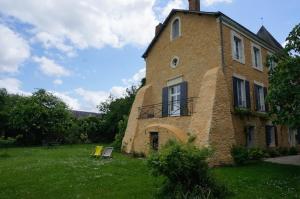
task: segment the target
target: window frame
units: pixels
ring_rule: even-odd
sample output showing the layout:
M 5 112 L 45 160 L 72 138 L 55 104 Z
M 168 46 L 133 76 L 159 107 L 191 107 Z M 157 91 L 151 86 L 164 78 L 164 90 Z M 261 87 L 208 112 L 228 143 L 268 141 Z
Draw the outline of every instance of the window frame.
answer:
M 271 60 L 267 59 L 267 62 L 272 61 L 268 64 L 270 64 L 269 69 L 270 70 L 274 70 L 276 68 L 277 64 L 274 60 Z M 269 57 L 274 55 L 275 54 L 269 51 L 267 51 L 268 59 Z
M 242 77 L 243 76 L 234 75 L 234 76 L 237 80 L 237 94 L 236 92 L 237 96 L 237 108 L 245 108 L 246 110 L 247 106 L 247 101 L 246 86 L 246 78 Z M 242 105 L 239 105 L 239 92 L 241 91 L 238 91 L 238 84 L 239 82 L 243 82 L 242 85 L 243 83 L 243 87 L 241 87 L 241 89 L 243 88 L 243 90 L 241 92 L 241 97 Z
M 234 31 L 232 29 L 231 34 L 231 40 L 232 56 L 233 60 L 234 60 L 240 63 L 245 64 L 245 56 L 244 45 L 244 41 L 243 37 Z M 236 46 L 235 37 L 239 39 L 241 43 L 240 49 L 240 53 L 239 58 L 236 58 Z
M 253 68 L 262 72 L 263 72 L 262 54 L 262 50 L 260 46 L 252 42 L 251 43 L 251 48 L 252 62 L 252 66 Z M 256 61 L 255 63 L 256 57 L 256 56 L 254 48 L 257 48 L 255 49 L 259 50 L 259 58 L 258 56 L 259 62 L 257 67 L 256 65 Z
M 170 38 L 171 41 L 173 41 L 181 37 L 182 34 L 181 29 L 181 20 L 179 16 L 178 16 L 174 18 L 171 22 Z M 179 28 L 178 33 L 178 37 L 177 35 L 174 39 L 173 35 L 173 31 L 174 31 L 173 27 L 174 23 L 177 19 L 178 21 L 178 30 Z
M 265 90 L 264 92 L 265 87 L 264 84 L 256 81 L 254 81 L 254 85 L 259 88 L 257 93 L 255 93 L 255 101 L 256 103 L 256 97 L 259 101 L 259 104 L 260 106 L 258 110 L 257 106 L 258 108 L 258 104 L 256 104 L 257 112 L 264 112 L 268 111 L 266 109 L 265 94 Z M 260 93 L 259 89 L 261 89 L 261 92 L 263 93 Z M 256 96 L 258 93 L 259 97 L 257 96 Z
M 181 88 L 180 84 L 174 84 L 176 85 L 169 86 L 168 89 L 168 112 L 169 116 L 180 116 L 181 106 L 180 102 L 181 96 Z M 179 107 L 178 108 L 177 110 L 171 110 L 175 107 Z M 172 93 L 172 89 L 174 89 L 177 91 L 173 93 Z M 177 100 L 172 100 L 172 97 L 177 98 Z

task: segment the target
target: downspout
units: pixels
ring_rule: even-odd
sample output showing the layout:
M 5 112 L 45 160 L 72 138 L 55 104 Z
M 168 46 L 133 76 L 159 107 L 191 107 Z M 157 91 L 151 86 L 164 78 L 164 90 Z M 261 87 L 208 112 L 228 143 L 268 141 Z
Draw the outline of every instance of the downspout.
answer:
M 219 18 L 220 28 L 220 34 L 221 40 L 220 38 L 221 46 L 221 51 L 222 65 L 222 69 L 224 73 L 225 71 L 225 63 L 224 50 L 224 46 L 223 31 L 223 27 L 222 14 Z

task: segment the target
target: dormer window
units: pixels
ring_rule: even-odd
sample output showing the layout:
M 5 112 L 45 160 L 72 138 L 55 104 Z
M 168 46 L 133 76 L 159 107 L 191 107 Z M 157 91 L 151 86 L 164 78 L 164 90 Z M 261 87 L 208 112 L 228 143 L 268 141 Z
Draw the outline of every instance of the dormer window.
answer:
M 177 38 L 181 35 L 181 29 L 180 18 L 178 17 L 174 19 L 171 26 L 171 40 L 173 40 Z

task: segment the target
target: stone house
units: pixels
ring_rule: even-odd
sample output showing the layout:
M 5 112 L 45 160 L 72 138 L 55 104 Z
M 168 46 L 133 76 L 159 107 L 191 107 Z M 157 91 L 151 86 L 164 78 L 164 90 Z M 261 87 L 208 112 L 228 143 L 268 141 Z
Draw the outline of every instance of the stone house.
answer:
M 146 85 L 139 90 L 133 104 L 123 142 L 123 150 L 128 153 L 139 152 L 148 153 L 150 149 L 157 150 L 170 139 L 176 139 L 185 143 L 190 135 L 196 136 L 194 143 L 198 146 L 210 146 L 216 149 L 212 161 L 216 164 L 231 163 L 230 149 L 234 145 L 242 145 L 250 147 L 289 147 L 300 143 L 300 132 L 296 130 L 290 130 L 286 127 L 273 125 L 266 117 L 268 106 L 265 102 L 268 85 L 268 68 L 266 64 L 268 56 L 282 49 L 282 47 L 267 30 L 263 27 L 255 34 L 221 12 L 200 12 L 200 0 L 189 0 L 189 10 L 179 10 L 173 9 L 163 23 L 158 25 L 155 30 L 155 36 L 143 56 L 146 62 Z M 271 63 L 274 67 L 276 63 Z

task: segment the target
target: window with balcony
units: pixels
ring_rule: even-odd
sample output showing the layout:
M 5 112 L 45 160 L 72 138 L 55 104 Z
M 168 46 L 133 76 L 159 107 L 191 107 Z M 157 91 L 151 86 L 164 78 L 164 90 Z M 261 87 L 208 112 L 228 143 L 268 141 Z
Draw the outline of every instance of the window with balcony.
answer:
M 234 107 L 239 108 L 250 108 L 250 94 L 249 81 L 235 77 L 233 77 L 233 86 L 234 96 L 233 94 L 234 100 Z
M 265 98 L 267 94 L 267 89 L 261 85 L 254 84 L 254 92 L 256 103 L 256 111 L 263 112 L 267 111 L 267 106 L 265 100 Z

